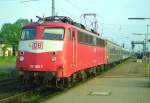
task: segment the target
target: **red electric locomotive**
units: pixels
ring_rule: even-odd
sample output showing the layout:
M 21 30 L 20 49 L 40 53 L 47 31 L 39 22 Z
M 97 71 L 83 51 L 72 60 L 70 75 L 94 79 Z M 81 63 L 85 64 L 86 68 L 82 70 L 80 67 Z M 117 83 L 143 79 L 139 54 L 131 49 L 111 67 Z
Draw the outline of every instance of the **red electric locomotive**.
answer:
M 50 83 L 55 84 L 56 82 L 57 87 L 67 85 L 71 83 L 76 81 L 77 79 L 84 78 L 88 75 L 95 74 L 103 65 L 107 63 L 106 48 L 106 44 L 105 40 L 101 39 L 93 30 L 87 30 L 85 26 L 84 25 L 73 22 L 70 18 L 61 16 L 59 17 L 54 17 L 40 18 L 38 22 L 37 23 L 33 22 L 30 23 L 23 27 L 20 38 L 17 62 L 16 66 L 23 74 L 23 79 L 32 82 L 46 83 Z

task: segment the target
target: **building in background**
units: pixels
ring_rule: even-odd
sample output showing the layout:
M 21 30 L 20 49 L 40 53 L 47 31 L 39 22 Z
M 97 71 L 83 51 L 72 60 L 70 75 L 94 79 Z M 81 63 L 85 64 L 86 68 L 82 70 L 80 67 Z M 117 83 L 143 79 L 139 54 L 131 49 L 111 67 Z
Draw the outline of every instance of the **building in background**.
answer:
M 0 57 L 3 56 L 12 56 L 13 55 L 13 51 L 12 47 L 8 46 L 5 48 L 5 53 L 4 55 L 4 51 L 3 47 L 7 45 L 6 44 L 2 44 L 2 39 L 0 37 Z

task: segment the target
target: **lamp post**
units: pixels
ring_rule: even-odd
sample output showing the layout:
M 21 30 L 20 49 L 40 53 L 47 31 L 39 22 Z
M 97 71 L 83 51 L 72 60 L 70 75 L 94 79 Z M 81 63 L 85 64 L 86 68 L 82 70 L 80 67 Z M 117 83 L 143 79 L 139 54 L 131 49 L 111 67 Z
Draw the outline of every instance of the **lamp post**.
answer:
M 149 33 L 148 35 L 149 31 L 149 25 L 147 23 L 146 27 L 147 25 L 147 33 L 146 37 L 147 39 L 146 40 L 147 44 L 147 48 L 146 48 L 148 52 L 148 39 L 149 41 L 148 37 Z

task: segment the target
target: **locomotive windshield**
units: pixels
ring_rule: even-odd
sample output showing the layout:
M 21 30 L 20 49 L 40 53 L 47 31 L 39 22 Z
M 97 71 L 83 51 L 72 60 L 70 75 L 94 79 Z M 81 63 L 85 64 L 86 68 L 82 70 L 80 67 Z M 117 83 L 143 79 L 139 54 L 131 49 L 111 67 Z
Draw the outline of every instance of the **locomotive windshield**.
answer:
M 43 34 L 43 38 L 53 40 L 62 40 L 64 35 L 64 28 L 45 28 Z
M 23 29 L 21 35 L 21 40 L 30 40 L 35 38 L 36 34 L 36 30 L 34 29 Z

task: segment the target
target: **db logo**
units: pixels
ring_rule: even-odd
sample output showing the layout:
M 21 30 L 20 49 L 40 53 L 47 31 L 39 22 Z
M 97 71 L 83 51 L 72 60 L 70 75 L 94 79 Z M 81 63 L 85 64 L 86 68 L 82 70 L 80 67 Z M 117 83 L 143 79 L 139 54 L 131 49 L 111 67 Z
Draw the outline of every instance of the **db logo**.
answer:
M 36 42 L 32 42 L 32 49 L 43 49 L 43 42 L 39 41 L 34 41 Z

